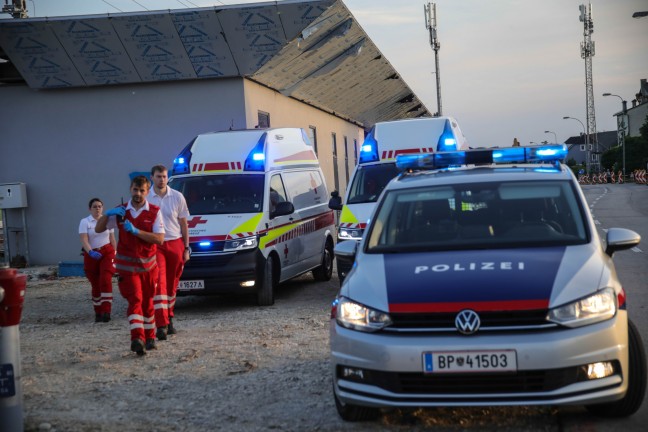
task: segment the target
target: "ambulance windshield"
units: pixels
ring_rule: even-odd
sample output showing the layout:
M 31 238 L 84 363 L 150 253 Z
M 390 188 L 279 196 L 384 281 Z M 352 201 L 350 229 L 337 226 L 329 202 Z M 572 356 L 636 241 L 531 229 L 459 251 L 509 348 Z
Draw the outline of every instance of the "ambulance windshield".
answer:
M 389 181 L 398 175 L 399 171 L 396 167 L 395 163 L 384 163 L 380 164 L 359 166 L 355 175 L 349 191 L 349 195 L 346 204 L 354 204 L 376 202 L 382 191 Z
M 187 202 L 189 212 L 193 215 L 246 213 L 257 213 L 262 211 L 264 183 L 264 174 L 252 174 L 250 175 L 219 175 L 174 177 L 169 181 L 169 185 L 183 194 Z

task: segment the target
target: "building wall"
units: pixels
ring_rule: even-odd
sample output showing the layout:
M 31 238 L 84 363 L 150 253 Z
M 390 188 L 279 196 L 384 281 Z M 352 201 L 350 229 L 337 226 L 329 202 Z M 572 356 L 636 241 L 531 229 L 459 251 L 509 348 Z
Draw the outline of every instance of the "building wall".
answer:
M 628 110 L 628 135 L 632 137 L 636 137 L 641 136 L 640 129 L 646 121 L 646 116 L 648 116 L 648 103 L 644 103 Z
M 270 114 L 270 127 L 301 127 L 308 133 L 310 126 L 315 126 L 317 133 L 317 151 L 319 160 L 325 176 L 329 192 L 335 190 L 333 147 L 332 133 L 336 133 L 337 148 L 338 188 L 341 193 L 346 189 L 347 182 L 346 171 L 348 166 L 349 177 L 355 168 L 354 147 L 354 139 L 356 140 L 357 152 L 364 138 L 364 131 L 361 127 L 298 101 L 285 96 L 273 90 L 249 80 L 245 80 L 245 99 L 247 128 L 255 128 L 258 124 L 258 115 L 259 111 Z M 344 137 L 347 138 L 348 159 L 345 161 Z
M 49 265 L 61 261 L 81 259 L 78 227 L 80 219 L 88 215 L 88 200 L 99 196 L 109 208 L 129 198 L 129 174 L 133 172 L 148 172 L 153 165 L 160 163 L 170 167 L 173 159 L 188 142 L 199 133 L 246 127 L 243 79 L 233 78 L 214 81 L 190 81 L 53 90 L 33 90 L 25 86 L 0 86 L 0 116 L 3 120 L 0 136 L 0 183 L 24 182 L 27 186 L 28 206 L 26 213 L 30 260 L 30 265 Z M 9 238 L 12 254 L 24 254 L 24 238 L 10 231 Z M 6 224 L 10 227 L 22 227 L 20 210 L 8 210 Z

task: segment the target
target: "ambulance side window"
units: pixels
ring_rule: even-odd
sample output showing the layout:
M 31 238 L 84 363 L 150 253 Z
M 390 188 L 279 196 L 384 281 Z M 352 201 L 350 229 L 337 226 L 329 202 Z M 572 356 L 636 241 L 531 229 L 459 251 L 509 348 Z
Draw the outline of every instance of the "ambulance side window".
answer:
M 271 214 L 275 209 L 276 204 L 280 202 L 287 201 L 287 197 L 284 185 L 282 180 L 281 175 L 277 174 L 272 176 L 270 181 L 269 200 L 269 209 Z
M 293 203 L 295 210 L 300 210 L 322 204 L 327 202 L 327 192 L 320 174 L 319 170 L 306 170 L 308 171 L 290 172 L 284 173 L 285 184 Z

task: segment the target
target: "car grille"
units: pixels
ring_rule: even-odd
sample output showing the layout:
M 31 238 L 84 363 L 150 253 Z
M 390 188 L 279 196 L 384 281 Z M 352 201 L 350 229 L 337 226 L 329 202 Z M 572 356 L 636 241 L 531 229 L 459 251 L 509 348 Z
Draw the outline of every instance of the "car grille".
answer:
M 222 267 L 227 265 L 235 256 L 235 254 L 226 254 L 206 255 L 202 255 L 194 253 L 189 261 L 185 264 L 185 268 L 194 268 L 217 267 Z
M 433 374 L 386 372 L 363 369 L 363 379 L 350 379 L 356 382 L 376 386 L 396 394 L 435 394 L 442 395 L 479 394 L 490 395 L 495 394 L 518 393 L 550 392 L 575 383 L 588 380 L 583 367 L 575 366 L 561 369 L 521 371 L 510 373 Z M 338 366 L 337 377 L 342 378 L 342 366 Z M 614 366 L 615 372 L 619 373 L 619 365 L 615 362 Z
M 546 308 L 541 310 L 513 311 L 479 312 L 481 323 L 479 331 L 494 330 L 500 330 L 502 331 L 520 329 L 529 330 L 534 328 L 539 329 L 545 329 L 557 326 L 546 320 L 547 312 Z M 393 324 L 383 330 L 385 331 L 400 331 L 404 332 L 415 331 L 456 331 L 455 320 L 457 313 L 390 313 Z

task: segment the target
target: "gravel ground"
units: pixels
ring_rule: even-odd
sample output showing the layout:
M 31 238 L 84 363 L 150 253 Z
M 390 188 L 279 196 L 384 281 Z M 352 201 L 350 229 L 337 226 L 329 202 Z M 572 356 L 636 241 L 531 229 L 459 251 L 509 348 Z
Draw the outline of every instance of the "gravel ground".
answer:
M 139 358 L 130 349 L 125 302 L 115 289 L 112 322 L 94 323 L 89 284 L 84 278 L 48 278 L 41 276 L 29 280 L 21 325 L 22 378 L 26 431 L 211 431 L 218 430 L 341 431 L 410 430 L 539 431 L 564 430 L 551 408 L 507 408 L 391 410 L 374 422 L 356 424 L 343 422 L 337 415 L 332 397 L 328 358 L 328 325 L 329 307 L 338 287 L 337 277 L 326 283 L 317 283 L 308 274 L 280 287 L 274 307 L 257 307 L 251 299 L 243 297 L 186 297 L 178 299 L 176 311 L 178 334 L 158 344 L 159 349 Z

